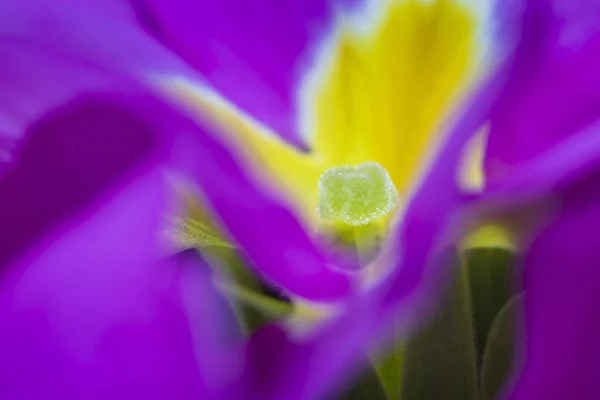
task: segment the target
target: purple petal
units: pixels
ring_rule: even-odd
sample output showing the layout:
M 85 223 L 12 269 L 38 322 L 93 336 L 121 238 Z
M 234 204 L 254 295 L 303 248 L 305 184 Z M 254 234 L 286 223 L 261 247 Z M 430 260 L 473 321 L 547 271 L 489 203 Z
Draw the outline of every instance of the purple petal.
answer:
M 151 33 L 199 70 L 217 90 L 240 107 L 296 145 L 302 145 L 295 113 L 297 90 L 303 72 L 310 64 L 317 42 L 331 26 L 334 5 L 353 1 L 337 0 L 338 4 L 325 0 L 297 0 L 288 1 L 266 0 L 251 1 L 237 0 L 205 1 L 181 0 L 133 0 L 142 22 Z
M 106 70 L 139 75 L 162 71 L 185 74 L 189 70 L 184 63 L 145 33 L 139 25 L 128 2 L 117 0 L 102 2 L 87 0 L 74 0 L 63 2 L 58 6 L 53 0 L 7 0 L 0 3 L 0 36 L 3 42 L 13 41 L 15 43 L 38 46 L 50 52 L 58 53 L 72 61 L 85 62 L 87 66 L 99 66 Z
M 491 128 L 486 165 L 488 178 L 493 182 L 506 178 L 522 164 L 561 144 L 573 134 L 600 117 L 600 77 L 597 72 L 600 67 L 600 7 L 597 2 L 588 0 L 575 2 L 562 0 L 543 2 L 529 2 L 525 14 L 516 63 L 512 72 L 511 83 L 491 117 Z
M 8 156 L 22 137 L 26 126 L 50 109 L 64 104 L 83 91 L 100 90 L 123 86 L 123 76 L 133 77 L 140 82 L 148 78 L 151 73 L 168 70 L 173 73 L 186 74 L 185 69 L 178 60 L 137 27 L 135 19 L 126 5 L 119 2 L 85 2 L 76 1 L 57 7 L 55 2 L 43 0 L 9 1 L 0 3 L 0 88 L 0 166 L 8 161 Z
M 251 367 L 245 369 L 244 380 L 242 384 L 243 391 L 265 400 L 292 400 L 325 398 L 344 383 L 340 378 L 343 372 L 352 372 L 357 365 L 357 358 L 366 338 L 373 335 L 375 313 L 373 311 L 377 303 L 370 301 L 356 301 L 347 312 L 313 336 L 302 339 L 297 338 L 276 326 L 268 326 L 261 329 L 253 335 L 246 348 L 246 365 Z
M 600 120 L 565 139 L 561 144 L 548 150 L 542 155 L 520 165 L 518 171 L 505 179 L 489 185 L 486 191 L 486 200 L 499 199 L 510 204 L 514 204 L 524 200 L 535 199 L 548 194 L 559 192 L 572 185 L 579 183 L 595 172 L 600 166 Z
M 566 194 L 559 216 L 537 237 L 526 259 L 525 281 L 526 289 L 526 337 L 523 373 L 510 397 L 516 399 L 591 399 L 600 397 L 599 365 L 600 356 L 600 276 L 598 265 L 600 254 L 597 238 L 600 233 L 600 208 L 597 201 L 600 196 L 600 181 L 597 176 Z
M 55 398 L 123 399 L 128 398 L 205 398 L 192 343 L 191 331 L 180 295 L 181 276 L 177 264 L 161 258 L 158 238 L 164 215 L 172 206 L 171 190 L 161 165 L 169 151 L 163 134 L 165 110 L 152 103 L 129 97 L 84 99 L 52 114 L 34 126 L 17 162 L 0 183 L 1 242 L 0 321 L 0 345 L 3 362 L 0 384 L 1 397 L 26 399 Z M 153 120 L 139 118 L 150 114 Z
M 0 182 L 0 190 L 3 194 L 1 201 L 0 214 L 3 224 L 1 234 L 0 263 L 5 264 L 38 237 L 46 233 L 48 229 L 66 218 L 74 215 L 80 206 L 102 195 L 107 186 L 119 182 L 128 171 L 149 160 L 156 162 L 167 155 L 168 148 L 164 137 L 155 133 L 155 128 L 130 112 L 125 112 L 109 102 L 87 97 L 58 110 L 32 127 L 28 133 L 35 136 L 35 140 L 28 141 L 18 156 L 19 165 L 9 171 Z M 151 104 L 143 104 L 143 112 L 155 111 L 160 115 L 160 110 L 153 109 Z M 124 97 L 119 101 L 136 101 L 135 97 Z
M 16 42 L 0 40 L 0 55 L 3 61 L 0 65 L 0 102 L 1 106 L 0 117 L 0 149 L 8 154 L 4 159 L 0 159 L 0 163 L 7 163 L 11 161 L 10 153 L 15 150 L 23 136 L 27 125 L 50 109 L 65 103 L 83 91 L 118 85 L 118 80 L 113 76 L 106 74 L 101 74 L 98 70 L 78 67 L 68 60 L 42 49 Z M 41 67 L 44 73 L 39 73 Z

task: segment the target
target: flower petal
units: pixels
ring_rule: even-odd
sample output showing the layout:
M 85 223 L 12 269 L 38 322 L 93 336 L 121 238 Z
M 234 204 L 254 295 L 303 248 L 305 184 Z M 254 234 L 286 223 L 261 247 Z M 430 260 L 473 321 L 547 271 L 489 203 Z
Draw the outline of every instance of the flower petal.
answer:
M 52 0 L 6 0 L 0 6 L 0 37 L 4 40 L 38 46 L 76 60 L 81 63 L 86 62 L 90 65 L 100 66 L 107 70 L 143 75 L 165 70 L 175 71 L 184 75 L 191 70 L 180 60 L 145 33 L 139 25 L 128 2 L 121 1 L 98 2 L 91 0 L 74 0 L 63 3 L 59 7 Z
M 84 99 L 50 115 L 34 125 L 16 163 L 0 182 L 1 241 L 0 322 L 2 326 L 0 345 L 4 361 L 0 381 L 2 397 L 27 399 L 52 398 L 194 398 L 203 397 L 204 391 L 194 355 L 190 327 L 179 297 L 178 266 L 162 259 L 158 239 L 163 217 L 172 205 L 171 191 L 161 166 L 168 152 L 164 140 L 163 109 L 127 96 L 114 99 Z M 155 124 L 140 119 L 140 115 L 156 117 Z
M 70 100 L 80 92 L 110 86 L 118 86 L 117 79 L 113 76 L 101 74 L 96 70 L 91 68 L 82 68 L 75 66 L 67 60 L 45 50 L 21 43 L 2 40 L 0 46 L 0 55 L 3 61 L 0 67 L 0 84 L 2 88 L 0 95 L 0 123 L 2 127 L 0 134 L 3 140 L 0 146 L 7 155 L 0 163 L 10 163 L 11 159 L 10 153 L 15 150 L 23 136 L 27 125 L 43 114 L 49 109 L 60 105 Z M 40 68 L 45 68 L 42 74 Z
M 168 70 L 186 76 L 186 69 L 183 64 L 137 27 L 130 10 L 119 2 L 108 2 L 74 1 L 57 8 L 55 2 L 44 0 L 8 1 L 0 3 L 0 86 L 0 165 L 9 161 L 9 155 L 22 137 L 25 126 L 43 114 L 46 110 L 63 104 L 82 91 L 101 90 L 122 85 L 124 76 L 134 76 L 141 84 L 158 71 Z
M 529 2 L 524 14 L 523 32 L 511 84 L 491 118 L 491 130 L 486 159 L 486 172 L 490 181 L 496 182 L 510 176 L 522 164 L 563 143 L 573 134 L 600 117 L 600 79 L 596 71 L 600 68 L 600 32 L 597 27 L 600 22 L 600 8 L 595 0 L 574 2 L 556 0 L 546 2 Z
M 542 155 L 522 163 L 517 171 L 504 179 L 490 184 L 486 190 L 486 196 L 487 200 L 498 199 L 514 204 L 524 199 L 529 200 L 553 193 L 579 182 L 595 172 L 600 165 L 600 120 L 567 137 L 559 146 L 555 146 L 549 149 Z
M 332 2 L 324 0 L 306 0 L 281 2 L 270 0 L 248 1 L 225 0 L 216 2 L 212 1 L 168 0 L 134 0 L 134 5 L 142 22 L 148 30 L 200 71 L 219 92 L 267 126 L 279 133 L 287 140 L 301 147 L 303 140 L 299 135 L 297 115 L 295 115 L 297 88 L 306 66 L 312 64 L 311 53 L 319 38 L 326 32 L 332 20 Z M 337 5 L 354 2 L 346 0 L 337 0 Z
M 256 394 L 259 398 L 273 400 L 304 399 L 319 399 L 325 397 L 337 389 L 341 389 L 343 384 L 341 372 L 353 372 L 358 360 L 364 361 L 359 352 L 366 338 L 374 333 L 370 324 L 374 322 L 373 303 L 365 302 L 355 302 L 353 307 L 315 335 L 303 340 L 297 338 L 276 326 L 267 326 L 256 333 L 250 340 L 246 351 L 248 363 L 254 366 L 254 370 L 244 376 L 245 391 Z
M 559 214 L 542 232 L 535 240 L 525 261 L 525 287 L 526 345 L 523 356 L 524 369 L 512 394 L 512 399 L 555 398 L 568 398 L 591 399 L 600 397 L 600 386 L 598 382 L 598 363 L 600 359 L 600 313 L 598 307 L 600 289 L 600 272 L 598 268 L 599 253 L 597 239 L 600 233 L 599 180 L 597 175 L 565 195 L 563 205 Z
M 102 195 L 107 185 L 120 180 L 128 170 L 150 160 L 154 162 L 166 157 L 169 147 L 164 134 L 158 135 L 148 123 L 142 122 L 132 114 L 113 106 L 112 102 L 133 102 L 129 107 L 137 112 L 153 111 L 157 113 L 155 120 L 158 124 L 164 114 L 154 105 L 139 98 L 124 96 L 119 98 L 107 95 L 106 99 L 85 96 L 65 107 L 57 110 L 31 128 L 29 133 L 36 136 L 35 140 L 25 141 L 24 147 L 15 158 L 19 164 L 14 170 L 10 169 L 0 183 L 0 190 L 4 193 L 0 213 L 3 223 L 1 238 L 3 245 L 0 251 L 0 262 L 6 263 L 55 224 L 76 212 L 79 206 L 93 200 Z

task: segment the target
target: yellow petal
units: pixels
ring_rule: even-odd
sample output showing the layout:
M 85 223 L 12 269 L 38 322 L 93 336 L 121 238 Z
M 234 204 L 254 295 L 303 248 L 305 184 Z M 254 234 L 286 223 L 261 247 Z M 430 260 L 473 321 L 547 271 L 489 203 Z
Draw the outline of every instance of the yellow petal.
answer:
M 450 1 L 441 0 L 432 2 L 404 1 L 390 2 L 374 28 L 366 34 L 359 32 L 353 23 L 343 20 L 331 47 L 327 69 L 321 76 L 322 86 L 314 92 L 313 115 L 306 118 L 313 122 L 314 150 L 330 165 L 353 165 L 368 161 L 377 161 L 387 169 L 401 194 L 409 188 L 417 173 L 423 166 L 423 159 L 431 148 L 436 132 L 450 108 L 456 102 L 474 67 L 476 34 L 475 24 L 467 9 Z

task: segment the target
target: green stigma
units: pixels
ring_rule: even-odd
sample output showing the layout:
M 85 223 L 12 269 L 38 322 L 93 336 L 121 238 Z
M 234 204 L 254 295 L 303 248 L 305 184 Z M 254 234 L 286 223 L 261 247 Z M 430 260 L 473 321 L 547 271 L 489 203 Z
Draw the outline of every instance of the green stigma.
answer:
M 378 162 L 367 162 L 356 166 L 343 166 L 331 168 L 325 171 L 320 177 L 318 185 L 318 202 L 317 211 L 321 219 L 333 222 L 341 222 L 355 227 L 370 224 L 376 222 L 393 210 L 399 200 L 399 195 L 388 173 Z

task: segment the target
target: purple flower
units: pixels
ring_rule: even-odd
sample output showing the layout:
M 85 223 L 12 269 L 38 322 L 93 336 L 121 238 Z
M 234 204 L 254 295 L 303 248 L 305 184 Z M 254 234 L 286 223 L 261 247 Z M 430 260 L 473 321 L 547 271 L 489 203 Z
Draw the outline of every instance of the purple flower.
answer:
M 362 19 L 340 18 L 363 9 L 352 1 L 335 6 L 322 2 L 259 3 L 138 1 L 97 4 L 82 1 L 58 7 L 53 2 L 41 0 L 0 4 L 1 99 L 0 156 L 6 158 L 0 182 L 1 221 L 0 345 L 7 361 L 0 388 L 7 397 L 116 398 L 318 398 L 331 389 L 331 381 L 353 366 L 358 350 L 394 317 L 405 330 L 416 312 L 424 310 L 441 283 L 444 270 L 427 262 L 447 241 L 456 239 L 463 222 L 455 218 L 466 200 L 456 176 L 467 140 L 489 120 L 491 127 L 486 157 L 486 198 L 520 202 L 556 189 L 565 199 L 565 213 L 538 237 L 527 258 L 529 360 L 516 396 L 538 395 L 540 379 L 551 379 L 561 394 L 558 361 L 577 367 L 568 349 L 592 304 L 585 301 L 594 291 L 579 290 L 579 279 L 556 285 L 565 257 L 547 250 L 568 230 L 592 232 L 572 209 L 587 210 L 593 184 L 572 185 L 594 166 L 593 134 L 573 134 L 595 120 L 593 95 L 573 98 L 573 87 L 593 94 L 593 41 L 574 33 L 575 50 L 555 53 L 561 28 L 569 24 L 551 14 L 549 4 L 528 2 L 519 47 L 499 47 L 500 66 L 494 70 L 477 51 L 490 40 L 489 33 L 448 4 L 395 6 L 374 18 L 375 33 L 354 37 Z M 299 339 L 276 324 L 233 346 L 221 342 L 227 326 L 201 260 L 188 254 L 168 258 L 159 234 L 165 217 L 180 212 L 171 177 L 190 181 L 263 277 L 295 296 L 339 305 L 339 312 L 310 336 Z M 390 229 L 387 245 L 375 262 L 386 270 L 366 286 L 363 274 L 332 267 L 333 260 L 312 235 L 319 176 L 331 168 L 370 161 L 373 156 L 387 170 L 403 202 Z M 388 45 L 401 36 L 401 48 L 416 57 L 387 70 L 378 68 L 396 59 L 385 45 L 361 46 L 366 37 Z M 544 307 L 557 286 L 581 302 L 581 313 L 572 314 L 560 301 L 552 310 Z M 540 103 L 564 71 L 585 71 L 552 102 Z M 308 70 L 328 77 L 312 93 L 313 102 L 302 103 L 299 92 Z M 562 336 L 542 337 L 555 320 L 555 315 L 573 323 Z M 593 246 L 579 242 L 571 247 L 583 265 Z M 458 35 L 447 43 L 421 20 Z M 319 46 L 333 46 L 334 61 L 321 60 Z M 541 108 L 555 110 L 556 123 L 547 123 Z M 433 132 L 448 130 L 445 141 L 436 141 Z M 423 86 L 413 87 L 410 80 L 421 73 Z M 486 76 L 480 84 L 467 79 L 476 73 Z M 520 26 L 520 21 L 509 21 L 505 34 Z M 547 363 L 550 345 L 561 350 Z M 389 90 L 397 80 L 405 84 L 405 90 Z M 425 68 L 441 61 L 443 73 Z M 416 36 L 428 46 L 426 53 L 413 41 Z M 306 126 L 322 136 L 307 139 Z M 308 157 L 315 148 L 326 162 Z M 583 21 L 573 6 L 573 21 Z M 576 374 L 586 384 L 590 373 Z M 404 137 L 405 153 L 396 152 Z M 443 123 L 451 111 L 454 124 Z M 505 45 L 516 38 L 502 36 Z

